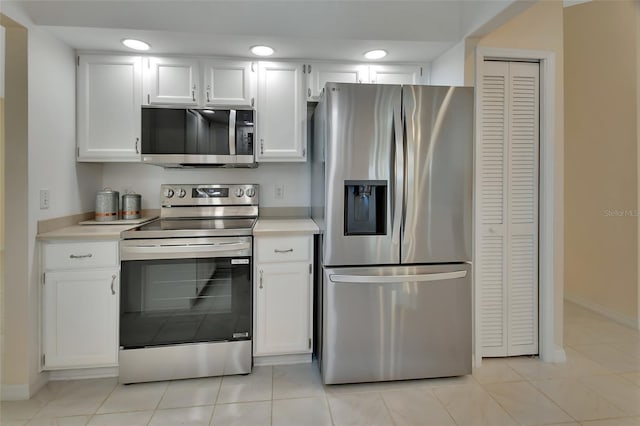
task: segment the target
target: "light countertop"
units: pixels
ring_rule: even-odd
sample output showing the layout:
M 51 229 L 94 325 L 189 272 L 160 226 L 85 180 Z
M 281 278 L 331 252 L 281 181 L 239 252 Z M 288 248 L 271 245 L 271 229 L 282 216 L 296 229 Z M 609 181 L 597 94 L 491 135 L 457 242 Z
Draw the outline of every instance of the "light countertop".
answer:
M 38 234 L 37 238 L 40 240 L 89 240 L 93 239 L 102 240 L 119 240 L 122 232 L 137 226 L 137 224 L 116 224 L 94 225 L 81 225 L 80 224 L 65 227 L 49 232 Z M 272 218 L 268 219 L 258 219 L 254 227 L 253 236 L 282 235 L 307 235 L 319 233 L 319 229 L 313 220 L 306 218 L 299 219 L 285 218 Z
M 121 232 L 139 225 L 128 225 L 74 225 L 62 228 L 54 231 L 38 234 L 37 238 L 41 240 L 119 240 Z
M 43 240 L 119 240 L 121 232 L 138 226 L 155 218 L 157 216 L 150 216 L 147 220 L 140 223 L 113 223 L 109 222 L 104 224 L 96 225 L 85 225 L 77 224 L 65 227 L 48 232 L 38 234 L 36 239 Z
M 319 229 L 315 222 L 311 219 L 306 218 L 302 219 L 280 218 L 271 218 L 269 219 L 259 219 L 255 225 L 253 231 L 253 236 L 284 235 L 300 235 L 317 234 L 319 233 Z

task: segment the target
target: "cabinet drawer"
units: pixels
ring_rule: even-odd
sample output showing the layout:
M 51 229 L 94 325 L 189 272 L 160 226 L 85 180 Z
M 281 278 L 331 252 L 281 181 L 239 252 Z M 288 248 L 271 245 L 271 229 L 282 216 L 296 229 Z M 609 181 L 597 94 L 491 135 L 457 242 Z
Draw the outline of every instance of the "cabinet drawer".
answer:
M 46 270 L 59 269 L 72 269 L 118 266 L 118 241 L 101 242 L 80 242 L 58 243 L 44 243 L 43 255 L 44 267 Z
M 311 257 L 311 237 L 307 236 L 280 236 L 276 237 L 261 237 L 256 239 L 256 244 L 257 262 L 277 262 L 310 261 Z

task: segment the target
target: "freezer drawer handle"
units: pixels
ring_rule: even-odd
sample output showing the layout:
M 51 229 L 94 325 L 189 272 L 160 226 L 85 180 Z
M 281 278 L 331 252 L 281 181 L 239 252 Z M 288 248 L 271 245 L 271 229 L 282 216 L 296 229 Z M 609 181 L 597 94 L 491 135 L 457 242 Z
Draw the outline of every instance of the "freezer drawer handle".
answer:
M 292 248 L 290 248 L 285 250 L 279 249 L 274 249 L 274 252 L 277 253 L 289 253 L 294 251 L 294 249 Z
M 391 283 L 414 282 L 419 282 L 436 281 L 462 278 L 466 277 L 468 271 L 456 271 L 452 272 L 448 272 L 428 274 L 410 275 L 378 276 L 345 275 L 330 274 L 330 282 L 337 283 L 363 283 L 367 284 L 376 283 Z

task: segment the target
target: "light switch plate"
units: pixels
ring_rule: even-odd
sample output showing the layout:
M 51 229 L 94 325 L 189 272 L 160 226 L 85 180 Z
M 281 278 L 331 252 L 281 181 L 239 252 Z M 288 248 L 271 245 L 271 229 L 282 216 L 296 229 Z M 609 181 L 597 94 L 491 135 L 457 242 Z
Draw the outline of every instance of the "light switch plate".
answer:
M 47 209 L 49 208 L 50 200 L 50 194 L 48 189 L 40 189 L 40 209 Z

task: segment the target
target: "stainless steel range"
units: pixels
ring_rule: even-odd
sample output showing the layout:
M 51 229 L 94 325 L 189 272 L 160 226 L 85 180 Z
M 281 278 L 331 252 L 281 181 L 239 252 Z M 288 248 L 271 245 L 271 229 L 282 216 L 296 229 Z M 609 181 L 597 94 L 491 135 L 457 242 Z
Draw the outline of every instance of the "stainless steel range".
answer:
M 121 276 L 119 374 L 121 383 L 127 383 L 249 373 L 252 363 L 252 230 L 258 215 L 258 185 L 176 185 L 161 185 L 161 210 L 160 219 L 125 232 L 120 243 Z

